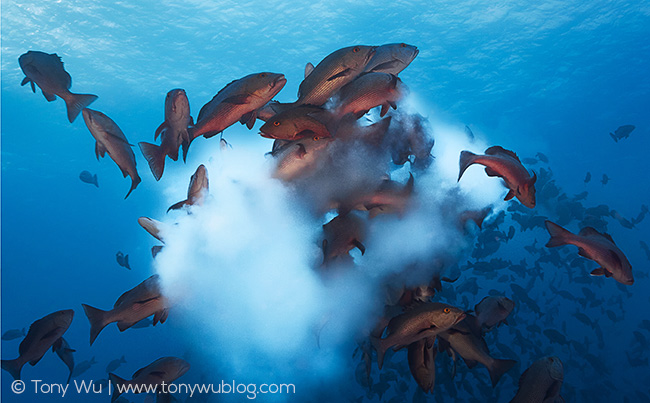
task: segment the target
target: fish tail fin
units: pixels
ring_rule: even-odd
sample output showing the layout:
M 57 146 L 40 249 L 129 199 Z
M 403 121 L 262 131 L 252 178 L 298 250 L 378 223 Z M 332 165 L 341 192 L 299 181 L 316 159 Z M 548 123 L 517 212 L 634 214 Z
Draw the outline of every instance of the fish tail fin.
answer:
M 492 384 L 494 388 L 504 373 L 511 369 L 518 361 L 512 360 L 508 360 L 496 359 L 489 369 L 489 373 Z
M 157 182 L 162 176 L 164 170 L 165 160 L 165 155 L 162 151 L 161 147 L 157 145 L 145 142 L 138 142 L 139 146 L 142 153 L 146 159 L 148 163 L 152 173 Z
M 109 380 L 112 385 L 114 385 L 113 392 L 111 399 L 111 402 L 113 402 L 119 398 L 119 397 L 123 392 L 128 381 L 112 373 L 109 373 Z
M 615 142 L 618 142 L 618 138 L 612 133 L 610 132 L 609 134 Z
M 98 188 L 99 188 L 97 174 L 94 174 L 93 177 L 93 184 Z
M 70 93 L 70 95 L 65 97 L 64 99 L 66 103 L 68 118 L 71 124 L 76 118 L 81 111 L 92 103 L 98 98 L 96 95 L 88 94 L 76 94 Z
M 129 255 L 128 254 L 124 256 L 124 262 L 125 268 L 129 269 L 130 270 L 131 270 L 131 266 L 130 268 L 128 257 L 129 259 Z
M 90 333 L 90 345 L 92 345 L 99 334 L 103 328 L 109 324 L 108 312 L 90 306 L 82 303 L 82 306 L 91 326 Z
M 132 182 L 131 186 L 124 199 L 128 198 L 128 197 L 134 189 L 135 190 L 141 181 L 141 179 L 136 172 L 136 176 L 134 177 L 132 177 Z
M 571 232 L 556 224 L 546 219 L 545 224 L 547 229 L 551 237 L 547 243 L 545 247 L 556 247 L 568 244 L 569 240 L 573 235 Z
M 194 127 L 188 127 L 187 131 L 188 135 L 187 139 L 184 139 L 182 143 L 181 144 L 183 156 L 183 162 L 186 162 L 187 152 L 188 154 L 189 147 L 194 138 Z
M 370 339 L 372 345 L 375 349 L 377 352 L 377 359 L 378 367 L 381 371 L 386 350 L 383 340 L 377 337 L 371 336 Z
M 460 170 L 459 171 L 458 181 L 460 180 L 463 174 L 468 167 L 473 164 L 476 156 L 477 155 L 469 151 L 462 151 L 460 155 L 459 166 Z
M 171 210 L 176 210 L 180 209 L 186 204 L 188 204 L 188 200 L 187 199 L 178 202 L 169 207 L 167 211 L 168 212 Z
M 15 380 L 20 380 L 21 374 L 21 370 L 24 364 L 25 363 L 19 362 L 19 358 L 11 360 L 1 360 L 1 369 L 8 371 L 12 375 Z

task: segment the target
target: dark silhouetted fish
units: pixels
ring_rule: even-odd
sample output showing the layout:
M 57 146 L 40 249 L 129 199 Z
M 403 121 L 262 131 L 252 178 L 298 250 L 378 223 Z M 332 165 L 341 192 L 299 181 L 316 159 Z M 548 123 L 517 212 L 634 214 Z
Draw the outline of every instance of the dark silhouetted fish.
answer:
M 519 382 L 519 388 L 515 396 L 509 403 L 552 403 L 565 401 L 560 396 L 560 391 L 563 381 L 563 365 L 559 358 L 555 357 L 547 357 L 533 363 L 521 376 Z
M 75 366 L 73 371 L 71 375 L 73 377 L 71 378 L 76 378 L 88 371 L 91 367 L 97 363 L 94 356 L 90 360 L 86 360 L 81 362 Z
M 31 83 L 32 90 L 35 92 L 34 82 L 38 85 L 46 99 L 50 102 L 56 99 L 55 95 L 60 97 L 65 101 L 67 109 L 68 119 L 72 123 L 81 111 L 97 99 L 97 95 L 85 94 L 75 94 L 70 92 L 71 84 L 71 77 L 65 70 L 60 57 L 56 54 L 49 54 L 38 51 L 29 51 L 19 57 L 19 63 L 22 70 L 26 76 L 20 85 Z
M 435 382 L 435 359 L 437 351 L 434 345 L 436 338 L 435 336 L 427 337 L 409 345 L 407 355 L 409 368 L 413 377 L 422 390 L 426 393 L 433 393 Z
M 154 314 L 153 322 L 154 326 L 159 322 L 164 324 L 168 315 L 168 310 L 167 301 L 161 293 L 160 284 L 158 275 L 153 275 L 132 289 L 126 292 L 120 296 L 114 305 L 113 309 L 109 311 L 104 311 L 85 304 L 82 304 L 91 326 L 90 333 L 90 342 L 91 346 L 103 328 L 111 323 L 116 322 L 120 332 L 125 331 L 139 321 Z
M 323 226 L 323 239 L 321 243 L 323 254 L 323 265 L 327 265 L 336 259 L 341 258 L 345 260 L 350 258 L 349 252 L 356 247 L 361 251 L 362 255 L 365 254 L 365 247 L 362 242 L 365 237 L 365 223 L 356 215 L 352 213 L 342 215 L 338 215 Z
M 22 329 L 14 329 L 8 330 L 2 334 L 1 339 L 7 341 L 17 339 L 26 335 L 26 329 L 24 328 Z
M 77 350 L 72 349 L 66 340 L 62 337 L 54 343 L 52 347 L 52 351 L 56 353 L 59 358 L 65 363 L 69 370 L 69 375 L 67 379 L 67 383 L 69 383 L 73 375 L 74 366 L 74 359 L 73 354 Z
M 462 151 L 460 157 L 460 169 L 458 180 L 460 179 L 467 168 L 473 164 L 480 164 L 486 166 L 486 172 L 488 176 L 496 176 L 500 177 L 504 180 L 509 191 L 504 200 L 509 200 L 515 197 L 528 208 L 535 208 L 535 183 L 537 178 L 535 174 L 531 177 L 529 173 L 519 160 L 516 154 L 499 146 L 494 146 L 489 148 L 485 151 L 485 155 L 477 155 L 468 151 Z
M 98 184 L 97 174 L 92 174 L 88 171 L 85 170 L 80 173 L 79 178 L 82 182 L 95 185 L 97 187 L 99 187 Z
M 114 392 L 111 398 L 112 403 L 125 391 L 130 385 L 132 389 L 139 390 L 133 386 L 142 385 L 159 385 L 163 383 L 169 384 L 183 375 L 188 371 L 190 367 L 189 363 L 182 359 L 174 357 L 163 357 L 140 369 L 133 374 L 131 380 L 125 380 L 112 373 L 109 374 L 109 379 L 114 386 Z
M 178 157 L 178 150 L 181 145 L 188 146 L 191 140 L 188 132 L 188 128 L 193 122 L 190 112 L 189 102 L 184 89 L 173 89 L 167 93 L 165 101 L 164 121 L 157 129 L 154 136 L 154 141 L 160 133 L 161 137 L 161 142 L 160 146 L 145 142 L 140 142 L 139 145 L 141 151 L 147 160 L 153 175 L 156 180 L 160 180 L 163 174 L 165 162 L 165 157 L 169 156 L 173 161 L 177 161 Z
M 107 152 L 120 169 L 124 177 L 130 176 L 132 181 L 131 188 L 124 198 L 126 199 L 142 180 L 137 173 L 135 156 L 127 139 L 122 131 L 113 120 L 101 112 L 85 108 L 82 112 L 86 124 L 96 141 L 95 152 L 97 159 L 104 157 Z
M 208 194 L 209 190 L 209 182 L 207 169 L 202 163 L 191 177 L 187 194 L 187 199 L 180 201 L 169 207 L 167 211 L 179 209 L 187 205 L 194 205 L 201 206 Z
M 128 253 L 127 255 L 123 254 L 120 250 L 116 254 L 116 259 L 118 264 L 123 267 L 129 270 L 131 270 L 128 259 Z
M 605 185 L 609 182 L 610 178 L 605 174 L 603 174 L 601 181 L 602 185 Z
M 591 173 L 589 172 L 587 172 L 584 180 L 584 183 L 589 183 L 591 179 Z
M 107 366 L 105 370 L 108 373 L 113 372 L 126 362 L 124 355 L 122 355 L 122 357 L 118 359 L 112 360 Z
M 25 337 L 19 347 L 19 357 L 12 360 L 1 360 L 1 367 L 12 375 L 15 380 L 19 380 L 22 367 L 28 362 L 33 366 L 37 364 L 48 350 L 52 346 L 60 339 L 70 326 L 74 316 L 74 310 L 62 310 L 50 314 L 32 323 Z
M 617 128 L 614 133 L 609 133 L 612 138 L 615 142 L 617 142 L 622 139 L 627 138 L 629 138 L 630 133 L 635 129 L 635 125 L 624 125 Z
M 544 154 L 540 152 L 539 151 L 536 155 L 536 156 L 539 160 L 540 161 L 544 163 L 548 163 L 549 162 L 548 157 Z

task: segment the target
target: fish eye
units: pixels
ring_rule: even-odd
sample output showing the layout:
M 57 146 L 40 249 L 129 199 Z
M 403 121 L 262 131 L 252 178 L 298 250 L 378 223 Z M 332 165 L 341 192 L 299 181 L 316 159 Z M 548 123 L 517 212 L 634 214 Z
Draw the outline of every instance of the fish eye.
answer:
M 313 140 L 316 141 L 320 140 L 320 137 L 319 136 L 315 136 L 314 135 Z
M 446 314 L 450 313 L 451 309 L 450 311 L 450 308 L 447 307 L 443 309 L 443 312 Z
M 358 46 L 353 48 L 353 52 L 357 53 L 358 51 L 359 53 L 360 49 Z
M 277 127 L 278 125 L 279 127 L 281 123 L 279 122 L 281 121 L 277 121 L 277 120 L 273 122 L 273 125 Z
M 266 73 L 261 73 L 260 72 L 259 77 L 262 78 L 266 77 Z
M 400 46 L 400 47 L 405 48 L 407 45 L 405 43 L 401 43 Z

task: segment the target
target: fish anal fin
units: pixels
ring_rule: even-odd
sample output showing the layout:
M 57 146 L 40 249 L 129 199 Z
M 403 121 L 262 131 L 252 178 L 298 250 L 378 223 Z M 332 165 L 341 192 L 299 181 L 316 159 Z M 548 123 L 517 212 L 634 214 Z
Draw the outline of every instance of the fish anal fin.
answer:
M 56 100 L 56 96 L 53 94 L 48 93 L 42 90 L 42 93 L 48 102 L 52 102 Z
M 515 197 L 515 192 L 513 190 L 509 190 L 509 191 L 505 197 L 504 200 L 506 201 L 510 200 Z
M 119 321 L 118 323 L 117 321 L 117 326 L 120 332 L 122 332 L 128 329 L 134 325 L 135 323 L 136 322 Z
M 96 142 L 95 150 L 96 158 L 99 160 L 100 157 L 104 157 L 107 150 L 105 146 L 99 142 Z

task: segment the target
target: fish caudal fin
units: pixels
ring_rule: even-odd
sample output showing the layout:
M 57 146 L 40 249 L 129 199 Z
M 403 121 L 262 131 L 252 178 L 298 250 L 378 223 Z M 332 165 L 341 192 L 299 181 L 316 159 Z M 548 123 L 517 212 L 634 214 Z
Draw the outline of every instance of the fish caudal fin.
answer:
M 128 197 L 134 189 L 135 190 L 141 181 L 141 179 L 136 172 L 136 176 L 134 177 L 132 177 L 132 182 L 131 186 L 124 199 L 128 198 Z
M 68 118 L 70 123 L 72 123 L 81 111 L 92 103 L 98 98 L 96 95 L 88 94 L 76 94 L 70 93 L 70 95 L 65 97 L 64 99 L 66 103 Z
M 476 156 L 477 155 L 469 151 L 462 151 L 460 155 L 459 166 L 460 170 L 459 171 L 458 181 L 460 180 L 463 174 L 468 167 L 473 164 Z
M 114 385 L 113 392 L 111 399 L 111 403 L 118 399 L 125 389 L 126 384 L 128 384 L 128 381 L 112 373 L 109 373 L 109 380 L 112 385 Z
M 109 324 L 108 316 L 108 312 L 90 306 L 82 303 L 82 306 L 91 326 L 90 333 L 90 345 L 92 345 L 99 334 L 103 328 Z
M 165 155 L 162 151 L 162 149 L 160 146 L 153 144 L 144 142 L 140 142 L 139 145 L 141 151 L 148 163 L 152 173 L 157 182 L 162 176 L 164 170 L 165 160 Z
M 98 188 L 99 188 L 97 174 L 94 174 L 93 177 L 93 184 Z
M 381 371 L 383 364 L 384 357 L 387 349 L 383 340 L 379 338 L 372 336 L 371 335 L 370 340 L 372 345 L 375 349 L 377 352 L 377 359 L 378 367 Z
M 546 219 L 545 224 L 547 229 L 551 237 L 547 243 L 545 247 L 556 247 L 568 244 L 573 234 L 569 231 L 558 225 Z
M 24 363 L 20 362 L 18 358 L 13 360 L 1 360 L 1 369 L 8 371 L 12 375 L 15 380 L 20 380 L 21 374 L 21 370 L 24 364 Z
M 495 359 L 493 365 L 489 368 L 488 368 L 491 381 L 493 387 L 495 387 L 498 382 L 504 373 L 511 369 L 518 361 L 512 360 L 507 360 Z

